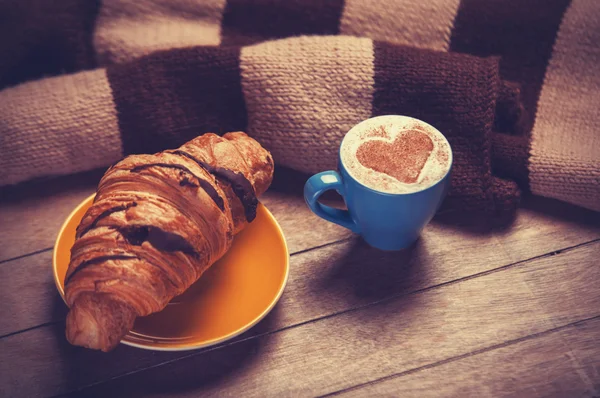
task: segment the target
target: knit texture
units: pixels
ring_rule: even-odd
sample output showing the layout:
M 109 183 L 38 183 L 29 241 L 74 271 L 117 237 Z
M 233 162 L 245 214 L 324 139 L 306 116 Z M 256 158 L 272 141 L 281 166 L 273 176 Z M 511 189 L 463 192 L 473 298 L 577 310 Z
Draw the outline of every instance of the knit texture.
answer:
M 187 0 L 151 1 L 103 0 L 94 35 L 94 43 L 100 62 L 105 64 L 129 61 L 137 57 L 148 54 L 153 51 L 197 45 L 220 45 L 220 29 L 225 0 L 205 0 L 197 2 Z
M 515 181 L 525 190 L 600 211 L 600 158 L 597 66 L 599 62 L 600 3 L 593 0 L 434 0 L 430 1 L 320 0 L 142 0 L 130 3 L 124 0 L 43 2 L 39 0 L 9 1 L 0 5 L 0 14 L 12 16 L 14 22 L 0 37 L 0 88 L 37 78 L 99 66 L 107 67 L 86 75 L 85 85 L 77 74 L 31 82 L 0 92 L 0 159 L 2 163 L 1 186 L 32 178 L 74 172 L 112 163 L 116 157 L 131 153 L 151 152 L 177 146 L 195 136 L 210 131 L 246 130 L 272 151 L 278 164 L 309 173 L 335 167 L 339 140 L 352 125 L 370 116 L 391 113 L 417 117 L 434 125 L 447 136 L 454 150 L 455 168 L 448 203 L 492 216 L 514 212 L 521 195 Z
M 374 63 L 373 42 L 368 39 L 345 37 L 301 37 L 264 43 L 244 48 L 241 53 L 242 84 L 249 115 L 248 132 L 272 152 L 275 162 L 308 173 L 312 173 L 336 168 L 338 149 L 344 135 L 354 125 L 371 116 L 374 86 Z
M 100 6 L 100 0 L 62 0 L 58 1 L 38 0 L 5 0 L 0 3 L 0 88 L 26 81 L 62 73 L 69 73 L 96 67 L 95 54 L 92 41 L 95 22 Z
M 380 41 L 396 44 L 411 46 L 418 48 L 447 51 L 449 47 L 453 22 L 460 2 L 459 0 L 406 0 L 402 1 L 392 0 L 346 0 L 340 22 L 340 33 L 345 35 L 364 36 Z
M 452 186 L 452 195 L 460 199 L 456 202 L 471 210 L 492 214 L 496 213 L 493 190 L 494 188 L 491 174 L 490 135 L 495 116 L 495 106 L 499 89 L 498 61 L 490 58 L 483 59 L 457 54 L 448 54 L 440 59 L 435 52 L 394 46 L 386 43 L 378 43 L 375 48 L 375 82 L 374 115 L 395 114 L 411 115 L 432 124 L 446 136 L 455 154 L 453 163 Z M 435 87 L 435 91 L 422 90 L 428 87 Z
M 526 123 L 526 130 L 530 130 L 533 123 L 537 101 L 542 84 L 547 63 L 552 54 L 552 48 L 562 16 L 571 0 L 462 0 L 454 22 L 449 50 L 481 56 L 500 56 L 500 74 L 503 79 L 521 84 L 521 95 L 524 106 L 530 116 Z M 592 3 L 596 0 L 586 0 Z
M 228 0 L 223 17 L 222 28 L 222 39 L 224 45 L 246 45 L 261 42 L 271 39 L 289 37 L 299 35 L 333 35 L 339 33 L 339 21 L 344 5 L 343 0 L 252 0 Z
M 4 90 L 0 95 L 0 152 L 0 181 L 4 184 L 10 184 L 45 175 L 57 175 L 89 170 L 115 162 L 123 156 L 115 106 L 104 68 L 61 77 L 50 78 Z
M 119 116 L 119 124 L 125 153 L 152 153 L 168 148 L 175 148 L 197 136 L 201 132 L 213 132 L 222 134 L 231 131 L 246 130 L 246 110 L 240 82 L 239 57 L 239 48 L 195 47 L 155 53 L 128 63 L 118 64 L 108 68 L 108 74 Z
M 531 192 L 541 195 L 549 196 L 600 211 L 600 75 L 597 70 L 600 63 L 600 3 L 594 1 L 574 0 L 566 14 L 557 38 L 552 59 L 549 64 L 538 107 L 538 114 L 532 134 L 530 167 Z

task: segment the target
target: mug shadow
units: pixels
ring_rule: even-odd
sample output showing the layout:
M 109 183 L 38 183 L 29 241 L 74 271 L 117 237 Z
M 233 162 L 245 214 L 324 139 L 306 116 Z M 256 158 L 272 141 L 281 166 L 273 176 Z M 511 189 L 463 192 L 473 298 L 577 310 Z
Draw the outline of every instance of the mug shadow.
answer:
M 418 322 L 420 309 L 427 305 L 427 296 L 416 292 L 432 284 L 432 276 L 428 262 L 431 257 L 428 253 L 425 238 L 419 239 L 409 248 L 396 252 L 385 252 L 372 248 L 360 238 L 356 240 L 350 249 L 333 264 L 315 284 L 311 290 L 326 300 L 338 301 L 337 307 L 344 310 L 343 316 L 351 318 L 352 331 L 348 331 L 348 338 L 364 345 L 379 344 L 386 339 L 395 339 L 400 331 Z
M 318 279 L 314 289 L 336 294 L 339 299 L 347 301 L 348 306 L 368 304 L 391 297 L 409 293 L 419 286 L 427 283 L 427 275 L 420 272 L 420 261 L 425 255 L 425 249 L 421 239 L 417 240 L 411 247 L 397 252 L 387 252 L 372 248 L 360 237 L 345 254 L 330 266 L 322 278 Z
M 227 382 L 252 365 L 260 354 L 265 343 L 269 338 L 269 333 L 275 329 L 279 318 L 279 304 L 262 321 L 248 331 L 230 341 L 211 347 L 189 351 L 169 352 L 144 350 L 120 344 L 116 349 L 108 353 L 73 346 L 66 340 L 64 320 L 53 326 L 56 346 L 64 368 L 64 379 L 61 384 L 72 396 L 145 396 L 149 394 L 175 393 L 199 389 L 206 390 Z M 56 307 L 66 306 L 57 294 Z M 65 309 L 55 309 L 66 313 Z M 165 366 L 155 366 L 165 362 Z

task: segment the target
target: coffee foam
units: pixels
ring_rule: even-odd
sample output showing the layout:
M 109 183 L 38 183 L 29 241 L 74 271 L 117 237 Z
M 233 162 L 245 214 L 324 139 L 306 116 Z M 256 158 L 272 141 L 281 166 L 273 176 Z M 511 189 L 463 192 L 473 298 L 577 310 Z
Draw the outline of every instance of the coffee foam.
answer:
M 374 190 L 394 194 L 410 193 L 423 190 L 433 185 L 442 179 L 447 173 L 452 162 L 452 155 L 449 143 L 444 136 L 431 125 L 413 118 L 402 116 L 380 116 L 363 121 L 350 130 L 343 139 L 340 149 L 341 161 L 350 175 L 360 183 Z M 365 157 L 365 149 L 357 158 L 357 153 L 363 144 L 369 142 L 390 145 L 388 150 L 393 150 L 392 145 L 398 139 L 412 139 L 421 149 L 414 153 L 411 159 L 405 160 L 413 164 L 412 170 L 408 167 L 405 174 L 391 173 L 387 174 L 381 171 L 388 169 L 383 164 L 379 163 L 375 170 L 362 164 L 358 157 Z M 405 151 L 411 150 L 410 145 L 395 145 Z M 377 160 L 385 158 L 385 154 L 374 154 Z M 403 163 L 403 158 L 393 158 L 395 163 Z M 380 145 L 368 144 L 372 149 Z M 423 164 L 422 168 L 418 170 L 418 165 Z M 398 178 L 394 177 L 388 174 L 395 174 Z M 396 156 L 403 156 L 400 152 Z M 418 133 L 424 134 L 427 138 Z

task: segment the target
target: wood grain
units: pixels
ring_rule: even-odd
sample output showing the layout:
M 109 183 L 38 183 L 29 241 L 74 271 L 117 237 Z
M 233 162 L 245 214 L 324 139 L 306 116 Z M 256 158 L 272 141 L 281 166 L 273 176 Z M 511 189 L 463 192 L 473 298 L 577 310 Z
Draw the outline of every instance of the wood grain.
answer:
M 293 324 L 372 302 L 376 300 L 464 277 L 526 259 L 528 251 L 537 256 L 536 242 L 543 242 L 547 249 L 556 250 L 595 237 L 594 229 L 585 224 L 561 223 L 551 217 L 545 218 L 524 211 L 516 220 L 512 234 L 491 232 L 476 234 L 441 222 L 430 224 L 412 251 L 399 254 L 388 254 L 370 249 L 358 237 L 291 260 L 292 271 L 284 302 L 290 297 L 290 308 L 282 324 Z M 64 312 L 54 288 L 51 270 L 51 252 L 46 252 L 0 265 L 0 293 L 11 306 L 1 308 L 0 336 L 62 319 Z M 298 249 L 328 240 L 321 237 L 326 236 L 333 240 L 347 236 L 347 231 L 303 212 L 304 206 L 286 193 L 274 192 L 267 194 L 269 206 L 289 233 L 288 243 L 293 248 Z M 321 297 L 319 303 L 307 302 L 315 289 L 321 289 L 320 285 L 326 285 L 326 292 L 330 292 L 329 297 Z M 352 297 L 351 301 L 341 302 L 335 297 Z M 306 224 L 318 225 L 320 221 L 324 224 L 317 229 Z M 352 296 L 343 293 L 352 289 Z M 509 244 L 511 250 L 503 250 Z
M 0 337 L 46 323 L 64 320 L 67 312 L 54 283 L 52 272 L 52 252 L 49 251 L 32 256 L 19 259 L 0 265 L 0 308 Z
M 574 328 L 570 328 L 562 332 L 564 338 L 570 349 L 566 354 L 578 363 L 581 375 L 583 379 L 587 379 L 587 384 L 591 386 L 593 393 L 594 398 L 600 396 L 600 321 L 596 320 L 593 322 L 576 323 Z
M 232 344 L 111 381 L 87 392 L 103 396 L 115 394 L 126 396 L 152 394 L 163 396 L 169 391 L 175 396 L 259 394 L 268 391 L 270 395 L 289 394 L 313 395 L 331 392 L 526 336 L 553 328 L 552 313 L 543 311 L 543 301 L 538 301 L 532 292 L 532 285 L 523 269 L 537 269 L 543 258 L 498 271 L 364 306 L 358 309 Z M 144 352 L 120 346 L 113 354 L 104 355 L 68 346 L 62 335 L 62 327 L 44 327 L 0 339 L 0 350 L 7 359 L 0 364 L 0 373 L 10 378 L 7 385 L 16 387 L 30 396 L 65 392 L 72 388 L 105 380 L 136 368 L 173 360 L 174 354 Z M 592 265 L 599 243 L 595 243 L 550 257 L 557 268 L 567 268 L 575 274 Z M 283 301 L 263 328 L 267 330 L 282 329 L 279 318 L 291 312 Z M 312 291 L 310 300 L 315 303 L 323 302 L 331 297 L 320 297 L 325 287 Z M 565 283 L 551 289 L 558 298 L 572 287 Z M 22 368 L 32 363 L 36 364 L 24 378 L 22 373 L 10 370 Z M 585 317 L 599 315 L 600 308 L 585 307 Z M 570 261 L 579 252 L 585 253 L 585 262 Z M 596 286 L 600 281 L 588 279 L 589 286 Z M 339 296 L 355 294 L 348 290 L 339 292 Z M 348 301 L 341 297 L 337 301 Z
M 510 231 L 473 231 L 442 222 L 433 223 L 426 228 L 422 237 L 411 250 L 400 253 L 384 253 L 369 248 L 357 236 L 322 249 L 292 257 L 290 278 L 283 301 L 290 309 L 283 315 L 282 324 L 288 325 L 324 316 L 395 295 L 401 294 L 462 278 L 536 256 L 540 254 L 539 244 L 546 251 L 555 251 L 600 237 L 600 223 L 594 226 L 583 222 L 579 223 L 525 210 L 519 214 Z M 60 298 L 54 290 L 51 268 L 51 251 L 0 264 L 0 295 L 13 304 L 0 310 L 0 336 L 62 319 L 64 312 Z M 299 198 L 285 192 L 271 191 L 265 200 L 285 230 L 289 247 L 297 252 L 324 242 L 328 243 L 349 237 L 348 231 L 319 219 L 310 213 Z M 317 303 L 311 299 L 315 290 L 321 293 Z
M 112 374 L 111 368 L 125 369 L 140 366 L 149 366 L 155 363 L 155 357 L 157 353 L 121 346 L 114 355 L 106 355 L 70 345 L 64 337 L 64 323 L 59 323 L 0 339 L 0 397 L 48 397 L 81 386 L 81 382 L 88 382 L 98 375 L 105 377 Z M 158 354 L 164 361 L 176 358 L 178 353 L 167 353 L 163 352 Z M 20 369 L 16 368 L 20 364 Z
M 600 238 L 600 213 L 590 211 L 547 198 L 529 196 L 523 200 L 523 206 L 519 211 L 515 222 L 510 227 L 496 233 L 506 252 L 513 261 L 520 261 L 524 258 L 529 258 L 556 251 L 561 247 L 567 247 Z
M 93 192 L 104 170 L 98 170 L 87 173 L 38 182 L 32 182 L 0 190 L 0 253 L 0 262 L 52 247 L 59 229 L 67 215 L 86 197 Z M 508 248 L 507 253 L 515 261 L 592 240 L 600 237 L 600 214 L 552 200 L 536 197 L 530 197 L 524 200 L 524 208 L 520 210 L 514 223 L 502 231 L 492 231 L 488 228 L 463 228 L 462 224 L 469 221 L 468 215 L 462 214 L 438 217 L 433 224 L 452 232 L 460 229 L 466 236 L 475 237 L 481 234 L 492 234 L 502 239 Z M 305 205 L 302 197 L 303 187 L 306 176 L 290 170 L 278 168 L 271 190 L 261 199 L 279 221 L 286 235 L 291 252 L 299 251 L 326 244 L 351 236 L 350 231 L 318 218 Z M 525 241 L 529 243 L 516 248 L 512 243 Z
M 0 336 L 13 334 L 0 339 L 0 396 L 23 395 L 31 396 L 61 393 L 176 359 L 191 357 L 156 368 L 167 372 L 151 383 L 163 397 L 168 392 L 192 395 L 199 392 L 236 394 L 243 392 L 323 393 L 365 382 L 460 354 L 463 349 L 473 349 L 585 318 L 591 311 L 589 304 L 598 307 L 597 272 L 587 266 L 599 257 L 596 243 L 487 275 L 478 275 L 510 264 L 600 239 L 600 223 L 598 214 L 540 198 L 530 199 L 511 227 L 501 231 L 461 226 L 462 216 L 443 215 L 425 229 L 421 240 L 409 251 L 392 254 L 375 251 L 347 231 L 312 215 L 301 200 L 301 184 L 278 181 L 263 200 L 282 225 L 292 253 L 290 282 L 280 303 L 267 319 L 230 345 L 200 353 L 154 353 L 122 346 L 109 355 L 72 347 L 64 340 L 64 306 L 53 285 L 49 251 L 0 264 L 0 299 L 9 304 L 0 307 Z M 32 199 L 30 192 L 16 190 L 3 195 L 0 204 L 0 240 L 7 249 L 0 249 L 0 261 L 51 246 L 65 215 L 94 189 L 89 176 L 66 190 L 48 186 L 41 199 Z M 100 395 L 120 385 L 134 395 L 150 391 L 138 386 L 129 391 L 126 383 L 144 383 L 145 378 L 155 378 L 155 371 L 147 370 L 89 391 Z M 409 357 L 404 358 L 404 346 L 395 341 L 396 324 L 412 343 Z M 495 289 L 492 302 L 483 300 L 470 309 L 470 300 L 485 296 L 486 289 Z M 437 343 L 430 340 L 430 330 L 439 330 L 437 337 L 446 339 L 440 352 L 434 350 Z M 346 347 L 346 338 L 361 343 L 364 348 Z M 588 365 L 589 372 L 598 372 L 591 353 Z M 186 368 L 190 366 L 202 374 L 197 380 Z M 522 302 L 515 315 L 506 314 Z M 566 299 L 556 306 L 558 293 Z M 479 321 L 470 325 L 468 317 L 473 316 Z M 376 327 L 387 333 L 378 338 Z M 356 363 L 345 371 L 346 361 Z M 390 354 L 385 354 L 385 345 L 390 345 Z M 424 296 L 430 305 L 420 304 Z M 507 276 L 490 279 L 495 274 Z M 286 369 L 281 374 L 276 365 Z M 476 336 L 481 327 L 481 340 Z
M 594 397 L 599 393 L 600 375 L 597 371 L 600 360 L 600 319 L 595 319 L 562 329 L 494 349 L 396 376 L 345 391 L 339 395 L 345 397 L 388 396 L 417 397 L 497 397 L 504 396 L 527 397 Z
M 290 395 L 317 395 L 326 394 L 393 374 L 407 371 L 553 329 L 551 308 L 544 312 L 540 301 L 531 291 L 532 281 L 526 282 L 523 269 L 538 269 L 540 259 L 528 263 L 399 298 L 389 300 L 256 339 L 250 340 L 113 380 L 86 391 L 89 395 L 100 396 L 190 396 Z M 555 267 L 569 269 L 573 275 L 595 265 L 591 262 L 600 243 L 596 243 L 552 257 Z M 550 288 L 557 299 L 572 287 L 566 283 Z M 600 316 L 600 307 L 584 306 L 585 318 Z M 588 259 L 584 262 L 570 262 L 581 253 Z M 600 281 L 589 279 L 589 287 L 597 286 Z
M 101 173 L 94 173 L 60 178 L 53 186 L 49 182 L 27 184 L 22 187 L 17 187 L 7 192 L 3 191 L 0 203 L 0 243 L 0 262 L 5 260 L 52 247 L 62 224 L 73 209 L 84 199 L 94 192 Z M 302 196 L 302 185 L 298 185 L 298 177 L 293 177 L 290 182 L 297 185 L 287 186 L 282 182 L 278 182 L 260 199 L 274 215 L 281 226 L 286 236 L 290 252 L 295 252 L 330 243 L 351 236 L 351 232 L 314 215 L 305 204 Z M 286 175 L 281 175 L 277 178 L 285 180 Z
M 48 183 L 28 184 L 9 191 L 2 191 L 2 200 L 0 206 L 0 261 L 5 260 L 52 247 L 62 223 L 72 210 L 86 197 L 93 193 L 98 180 L 98 176 L 88 176 L 89 180 L 84 176 L 76 176 L 72 178 L 59 179 L 55 187 Z
M 556 255 L 546 257 L 539 260 L 535 268 L 524 268 L 522 271 L 524 279 L 542 306 L 551 316 L 552 322 L 557 325 L 573 322 L 587 316 L 590 308 L 596 308 L 600 310 L 600 242 L 587 246 L 581 250 L 574 251 L 563 257 Z M 561 294 L 555 292 L 560 290 Z

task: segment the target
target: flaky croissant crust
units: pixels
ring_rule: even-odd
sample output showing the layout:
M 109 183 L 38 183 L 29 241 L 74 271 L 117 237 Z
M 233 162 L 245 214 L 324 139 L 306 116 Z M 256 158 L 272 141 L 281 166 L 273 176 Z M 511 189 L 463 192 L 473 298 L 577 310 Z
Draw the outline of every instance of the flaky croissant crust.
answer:
M 66 336 L 72 344 L 108 351 L 114 348 L 133 326 L 135 318 L 162 310 L 172 298 L 182 293 L 230 248 L 234 236 L 256 217 L 257 197 L 270 186 L 273 174 L 272 156 L 254 140 L 242 132 L 223 135 L 206 134 L 192 140 L 177 149 L 150 155 L 132 155 L 111 167 L 101 179 L 93 205 L 89 208 L 78 227 L 65 282 L 65 297 L 70 309 L 67 319 Z

